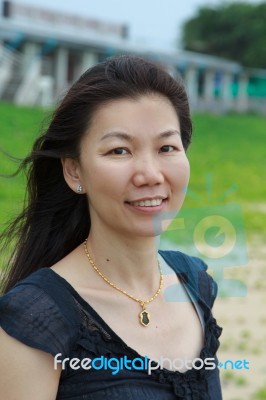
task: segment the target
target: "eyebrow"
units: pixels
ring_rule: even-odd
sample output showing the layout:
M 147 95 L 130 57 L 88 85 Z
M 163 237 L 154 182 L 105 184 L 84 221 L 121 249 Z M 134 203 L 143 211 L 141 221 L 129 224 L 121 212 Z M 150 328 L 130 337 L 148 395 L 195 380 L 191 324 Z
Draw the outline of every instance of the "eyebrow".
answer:
M 110 132 L 105 134 L 100 140 L 101 141 L 110 138 L 117 138 L 131 142 L 133 142 L 134 138 L 134 137 L 126 133 L 114 131 L 115 132 Z M 177 135 L 181 136 L 180 132 L 176 130 L 168 130 L 158 134 L 156 138 L 160 139 L 163 138 L 167 138 L 173 136 L 177 134 Z

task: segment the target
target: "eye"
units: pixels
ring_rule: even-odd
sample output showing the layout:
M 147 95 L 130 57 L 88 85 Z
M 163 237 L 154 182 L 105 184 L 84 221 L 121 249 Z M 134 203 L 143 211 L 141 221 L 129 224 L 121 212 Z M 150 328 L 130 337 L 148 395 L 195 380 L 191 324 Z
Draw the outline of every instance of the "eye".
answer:
M 128 153 L 128 150 L 125 148 L 116 148 L 114 149 L 109 152 L 109 154 L 120 155 L 124 155 Z
M 165 145 L 160 148 L 161 152 L 171 152 L 177 149 L 176 147 L 169 145 Z

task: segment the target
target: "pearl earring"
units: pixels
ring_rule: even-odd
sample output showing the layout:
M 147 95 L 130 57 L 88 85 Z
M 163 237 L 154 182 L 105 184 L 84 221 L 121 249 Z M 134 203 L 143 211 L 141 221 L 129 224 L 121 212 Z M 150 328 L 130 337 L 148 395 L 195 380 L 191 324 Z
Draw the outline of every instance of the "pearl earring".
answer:
M 76 188 L 77 192 L 78 193 L 82 193 L 83 192 L 83 188 L 80 184 L 76 186 L 78 187 Z

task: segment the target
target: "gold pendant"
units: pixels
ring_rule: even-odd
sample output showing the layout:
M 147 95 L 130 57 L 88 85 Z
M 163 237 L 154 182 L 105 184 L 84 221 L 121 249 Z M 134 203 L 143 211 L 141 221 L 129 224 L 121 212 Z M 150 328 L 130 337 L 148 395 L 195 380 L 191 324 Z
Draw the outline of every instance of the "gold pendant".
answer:
M 146 327 L 147 326 L 150 324 L 150 314 L 145 310 L 145 306 L 143 304 L 143 309 L 140 313 L 139 315 L 139 319 L 141 324 Z

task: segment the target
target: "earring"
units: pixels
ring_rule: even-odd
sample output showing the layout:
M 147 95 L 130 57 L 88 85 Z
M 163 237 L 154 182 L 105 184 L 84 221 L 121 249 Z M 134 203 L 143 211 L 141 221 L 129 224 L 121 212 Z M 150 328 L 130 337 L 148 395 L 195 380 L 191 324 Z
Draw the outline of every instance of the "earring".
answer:
M 80 184 L 76 186 L 78 187 L 76 189 L 77 193 L 79 193 L 79 194 L 83 192 L 83 188 Z

